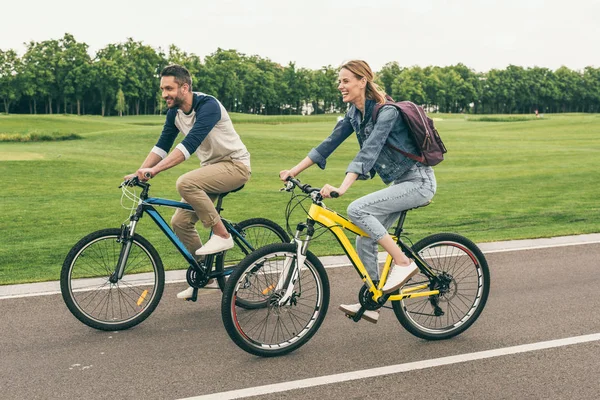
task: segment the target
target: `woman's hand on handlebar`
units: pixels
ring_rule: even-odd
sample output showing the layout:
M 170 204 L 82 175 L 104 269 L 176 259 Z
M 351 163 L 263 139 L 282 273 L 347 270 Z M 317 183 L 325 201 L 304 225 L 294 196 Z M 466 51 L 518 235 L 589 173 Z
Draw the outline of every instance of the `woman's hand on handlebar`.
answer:
M 281 172 L 280 170 L 279 176 L 282 181 L 285 182 L 291 177 L 295 177 L 291 170 L 282 170 Z
M 320 193 L 323 198 L 336 198 L 342 196 L 345 192 L 345 191 L 341 189 L 328 184 L 326 184 L 321 188 Z

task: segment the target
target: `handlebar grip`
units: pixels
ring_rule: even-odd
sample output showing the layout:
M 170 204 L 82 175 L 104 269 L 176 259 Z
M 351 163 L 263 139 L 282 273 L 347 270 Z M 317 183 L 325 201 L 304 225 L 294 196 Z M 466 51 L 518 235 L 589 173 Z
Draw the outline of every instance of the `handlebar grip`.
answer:
M 333 198 L 337 198 L 339 197 L 339 193 L 334 191 L 330 193 L 330 196 Z
M 145 171 L 144 176 L 146 179 L 150 179 L 152 178 L 152 174 L 150 172 L 146 172 Z

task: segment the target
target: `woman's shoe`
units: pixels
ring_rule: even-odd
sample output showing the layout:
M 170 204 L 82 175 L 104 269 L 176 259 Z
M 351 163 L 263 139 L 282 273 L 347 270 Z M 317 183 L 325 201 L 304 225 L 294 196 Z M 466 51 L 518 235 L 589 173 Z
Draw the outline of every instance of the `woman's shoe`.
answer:
M 361 307 L 361 303 L 356 304 L 348 305 L 343 304 L 338 308 L 347 315 L 353 317 L 358 312 Z M 365 310 L 361 318 L 373 323 L 377 323 L 379 316 L 379 310 Z
M 386 282 L 382 289 L 382 293 L 386 294 L 390 293 L 402 287 L 405 283 L 409 281 L 411 277 L 418 273 L 420 271 L 413 260 L 410 265 L 404 266 L 394 265 L 387 277 Z

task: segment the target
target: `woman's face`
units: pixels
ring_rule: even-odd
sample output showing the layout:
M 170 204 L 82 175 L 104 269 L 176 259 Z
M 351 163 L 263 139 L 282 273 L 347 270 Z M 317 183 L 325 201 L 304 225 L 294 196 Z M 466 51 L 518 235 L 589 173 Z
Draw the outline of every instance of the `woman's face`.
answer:
M 349 102 L 354 104 L 356 102 L 362 99 L 364 101 L 365 96 L 366 78 L 359 79 L 350 71 L 344 68 L 342 68 L 339 73 L 338 78 L 338 89 L 342 95 L 342 100 L 347 103 Z

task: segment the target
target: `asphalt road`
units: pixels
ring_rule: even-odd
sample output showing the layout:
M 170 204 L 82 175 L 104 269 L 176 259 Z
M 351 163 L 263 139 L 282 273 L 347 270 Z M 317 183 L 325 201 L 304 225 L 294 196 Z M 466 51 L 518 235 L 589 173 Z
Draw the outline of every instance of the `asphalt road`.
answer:
M 491 293 L 483 314 L 471 328 L 457 338 L 440 342 L 427 342 L 414 337 L 402 329 L 391 310 L 383 310 L 378 324 L 354 323 L 336 309 L 340 303 L 354 302 L 360 284 L 355 272 L 349 267 L 330 269 L 331 295 L 330 309 L 323 325 L 310 342 L 292 354 L 274 359 L 264 359 L 247 354 L 234 345 L 224 330 L 220 317 L 220 292 L 206 290 L 197 303 L 177 301 L 175 294 L 185 287 L 185 283 L 169 284 L 157 309 L 146 321 L 131 330 L 119 332 L 100 332 L 83 325 L 70 314 L 59 295 L 0 299 L 0 399 L 178 399 L 216 393 L 215 398 L 223 398 L 222 392 L 325 376 L 321 385 L 260 395 L 260 399 L 356 399 L 389 397 L 451 399 L 551 399 L 598 398 L 600 386 L 600 337 L 582 343 L 473 360 L 468 355 L 484 351 L 600 333 L 600 273 L 600 243 L 533 250 L 487 254 L 491 272 Z M 377 368 L 465 354 L 463 362 L 334 383 L 331 375 L 360 371 L 359 376 Z

